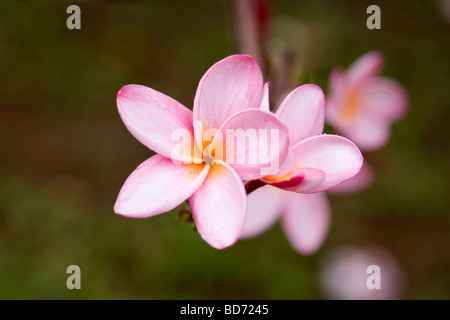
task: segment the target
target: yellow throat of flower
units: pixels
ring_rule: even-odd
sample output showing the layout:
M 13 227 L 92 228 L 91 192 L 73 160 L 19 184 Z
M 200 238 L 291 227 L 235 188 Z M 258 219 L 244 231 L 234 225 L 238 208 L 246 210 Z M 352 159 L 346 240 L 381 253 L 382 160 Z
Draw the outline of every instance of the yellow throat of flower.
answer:
M 351 91 L 346 94 L 344 101 L 344 104 L 341 110 L 341 116 L 345 119 L 349 119 L 353 117 L 356 113 L 358 110 L 359 105 L 360 101 L 360 94 L 355 91 Z

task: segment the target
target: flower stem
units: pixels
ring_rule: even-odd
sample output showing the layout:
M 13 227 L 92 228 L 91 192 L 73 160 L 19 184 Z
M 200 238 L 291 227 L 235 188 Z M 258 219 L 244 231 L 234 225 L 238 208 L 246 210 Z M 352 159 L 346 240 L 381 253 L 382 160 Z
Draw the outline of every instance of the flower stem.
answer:
M 256 3 L 254 0 L 233 0 L 233 10 L 235 35 L 237 40 L 238 50 L 242 53 L 249 54 L 258 63 L 261 68 L 263 68 L 263 58 L 262 56 L 260 40 L 257 16 Z

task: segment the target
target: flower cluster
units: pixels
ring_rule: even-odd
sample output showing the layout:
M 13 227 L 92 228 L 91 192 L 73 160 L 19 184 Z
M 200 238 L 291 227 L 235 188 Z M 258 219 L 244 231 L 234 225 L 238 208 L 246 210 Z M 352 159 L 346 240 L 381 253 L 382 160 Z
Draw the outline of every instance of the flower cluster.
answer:
M 379 76 L 383 66 L 384 58 L 380 52 L 369 52 L 361 57 L 352 64 L 346 72 L 337 67 L 331 72 L 329 85 L 330 89 L 326 104 L 326 119 L 339 133 L 351 139 L 362 150 L 372 151 L 380 148 L 386 144 L 389 138 L 391 124 L 403 116 L 407 109 L 407 95 L 403 87 L 393 79 Z M 262 187 L 248 196 L 248 204 L 249 208 L 246 222 L 241 237 L 248 238 L 253 237 L 265 231 L 279 219 L 287 237 L 293 248 L 301 254 L 312 254 L 321 246 L 327 235 L 331 217 L 330 207 L 325 193 L 303 194 L 279 191 L 273 184 Z M 346 193 L 358 191 L 370 185 L 373 179 L 373 169 L 366 161 L 359 174 L 328 190 L 333 193 Z M 299 117 L 292 114 L 288 117 L 290 122 L 298 121 Z M 284 103 L 279 106 L 278 113 L 283 113 Z M 293 125 L 289 125 L 290 131 L 295 130 Z M 324 191 L 317 189 L 313 191 Z
M 284 212 L 284 223 L 288 236 L 301 243 L 300 250 L 313 251 L 317 246 L 317 240 L 311 241 L 311 234 L 317 237 L 316 226 L 322 226 L 327 217 L 314 216 L 307 219 L 312 225 L 305 225 L 300 229 L 294 229 L 304 217 L 293 212 L 300 206 L 322 206 L 320 192 L 336 186 L 358 174 L 363 164 L 362 154 L 353 142 L 340 136 L 323 134 L 325 118 L 325 97 L 321 88 L 312 84 L 305 84 L 292 91 L 285 99 L 275 114 L 269 111 L 269 83 L 263 84 L 262 72 L 256 62 L 249 55 L 233 55 L 214 64 L 201 79 L 195 97 L 192 111 L 173 99 L 155 90 L 139 85 L 126 85 L 118 92 L 117 101 L 119 113 L 128 130 L 142 143 L 157 154 L 142 163 L 128 178 L 119 193 L 114 209 L 116 213 L 129 217 L 144 218 L 170 211 L 188 199 L 197 230 L 204 240 L 214 248 L 221 249 L 232 245 L 240 238 L 258 233 L 274 221 L 273 212 Z M 262 186 L 247 197 L 246 186 L 256 181 Z M 257 225 L 250 224 L 252 220 L 257 221 Z M 314 194 L 307 198 L 302 198 L 307 194 Z

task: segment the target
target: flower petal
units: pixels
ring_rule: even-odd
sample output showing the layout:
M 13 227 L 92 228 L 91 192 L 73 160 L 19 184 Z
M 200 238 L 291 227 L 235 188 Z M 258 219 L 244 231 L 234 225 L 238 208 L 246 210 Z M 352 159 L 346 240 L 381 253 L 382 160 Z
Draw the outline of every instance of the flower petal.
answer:
M 148 217 L 169 211 L 177 206 L 191 196 L 200 186 L 205 179 L 209 170 L 209 166 L 199 165 L 192 165 L 174 164 L 171 159 L 165 157 L 160 155 L 155 155 L 144 162 L 130 175 L 124 184 L 120 192 L 113 210 L 118 214 L 130 217 L 141 218 Z
M 263 93 L 260 106 L 259 109 L 265 111 L 270 112 L 270 108 L 269 93 L 269 83 L 271 82 L 266 82 L 263 88 Z
M 365 160 L 363 166 L 358 174 L 334 187 L 327 190 L 328 193 L 337 194 L 344 194 L 357 192 L 366 188 L 371 185 L 374 179 L 374 171 L 371 165 Z
M 244 185 L 235 171 L 225 163 L 217 160 L 211 168 L 207 177 L 200 188 L 191 196 L 189 200 L 197 230 L 205 241 L 216 249 L 222 249 L 235 243 L 240 236 L 244 224 L 247 207 L 247 200 Z
M 261 71 L 258 65 L 254 59 L 247 55 L 240 54 L 230 56 L 216 63 L 205 73 L 200 82 L 195 96 L 193 109 L 194 121 L 200 121 L 204 130 L 213 129 L 217 129 L 232 115 L 242 110 L 249 108 L 259 108 L 261 101 L 263 90 L 263 80 Z M 197 143 L 201 142 L 202 134 L 196 127 L 195 134 Z
M 373 77 L 379 74 L 382 70 L 384 66 L 384 58 L 383 54 L 377 51 L 372 51 L 365 54 L 359 58 L 351 65 L 347 71 L 347 85 L 353 88 L 360 85 L 364 84 L 368 80 Z
M 391 131 L 390 123 L 382 119 L 374 117 L 368 114 L 363 113 L 354 118 L 351 122 L 344 123 L 340 123 L 340 125 L 336 125 L 336 129 L 344 136 L 352 140 L 361 150 L 371 151 L 379 149 L 387 143 L 389 139 Z
M 324 181 L 326 176 L 325 172 L 316 169 L 308 168 L 295 168 L 286 175 L 281 177 L 267 176 L 261 180 L 283 190 L 296 192 L 301 193 L 309 193 L 309 189 L 310 190 L 320 185 Z
M 288 126 L 291 145 L 294 145 L 304 139 L 316 135 L 323 133 L 325 114 L 325 99 L 323 91 L 319 86 L 312 84 L 305 84 L 292 91 L 284 100 L 281 104 L 276 113 L 285 125 Z
M 275 177 L 279 177 L 283 176 L 287 174 L 292 170 L 294 169 L 295 161 L 295 157 L 291 147 L 289 147 L 288 150 L 288 152 L 285 159 L 281 165 L 280 166 L 279 170 L 276 174 L 272 175 Z
M 125 125 L 135 138 L 152 150 L 169 158 L 174 156 L 173 151 L 175 147 L 179 147 L 179 142 L 174 139 L 172 135 L 178 130 L 181 130 L 187 134 L 191 141 L 185 141 L 189 145 L 185 148 L 190 151 L 193 143 L 192 112 L 175 100 L 159 92 L 147 87 L 139 85 L 128 85 L 121 88 L 117 95 L 117 104 L 119 113 Z M 185 161 L 190 162 L 190 155 L 178 155 L 175 160 Z
M 221 127 L 211 143 L 210 148 L 214 149 L 221 148 L 224 155 L 224 161 L 232 167 L 240 176 L 242 180 L 253 180 L 258 179 L 270 174 L 277 174 L 289 151 L 289 146 L 288 129 L 273 113 L 267 112 L 257 109 L 249 109 L 237 113 L 228 119 Z
M 313 253 L 318 250 L 323 243 L 327 235 L 329 228 L 331 216 L 330 211 L 330 207 L 325 193 L 318 193 L 305 195 L 296 193 L 290 193 L 289 202 L 282 217 L 281 222 L 287 238 L 295 250 L 302 254 L 308 255 Z
M 347 93 L 346 82 L 345 74 L 342 69 L 338 68 L 334 68 L 331 72 L 329 78 L 329 89 L 328 94 L 326 98 L 326 121 L 331 124 L 333 124 L 339 121 L 341 117 L 342 105 L 345 101 L 345 97 Z
M 241 238 L 242 239 L 254 237 L 262 233 L 271 227 L 279 218 L 283 209 L 284 199 L 287 192 L 269 185 L 264 186 L 259 188 L 252 192 L 247 196 L 248 208 L 244 227 L 242 231 Z
M 358 173 L 363 164 L 363 158 L 358 148 L 350 141 L 342 137 L 333 135 L 321 135 L 309 138 L 299 143 L 292 148 L 296 159 L 296 168 L 307 168 L 319 170 L 325 172 L 325 179 L 319 185 L 303 191 L 309 193 L 323 191 L 340 183 L 352 177 Z
M 344 71 L 340 67 L 336 67 L 335 69 L 334 67 L 330 73 L 329 80 L 329 91 L 330 91 L 334 94 L 340 94 L 345 92 L 346 83 L 345 82 L 346 80 Z
M 408 102 L 408 96 L 403 86 L 393 79 L 384 77 L 377 77 L 361 89 L 361 106 L 362 112 L 364 112 L 368 115 L 389 121 L 395 120 L 401 118 L 406 113 Z

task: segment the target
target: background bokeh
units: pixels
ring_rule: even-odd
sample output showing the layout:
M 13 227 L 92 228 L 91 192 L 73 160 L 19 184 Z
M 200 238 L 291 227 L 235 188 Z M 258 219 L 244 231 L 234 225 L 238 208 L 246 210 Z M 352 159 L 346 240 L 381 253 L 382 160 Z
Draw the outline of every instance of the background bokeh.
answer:
M 117 112 L 115 98 L 121 86 L 132 83 L 145 85 L 165 93 L 191 108 L 198 80 L 213 63 L 237 51 L 233 37 L 230 3 L 224 1 L 31 1 L 1 0 L 0 5 L 0 299 L 320 299 L 319 272 L 323 257 L 334 248 L 345 245 L 375 244 L 387 248 L 403 268 L 407 279 L 401 299 L 450 299 L 450 222 L 449 209 L 450 173 L 449 169 L 450 141 L 448 132 L 450 116 L 450 27 L 436 1 L 391 1 L 279 0 L 270 2 L 271 16 L 290 16 L 311 30 L 313 41 L 304 41 L 312 61 L 302 80 L 319 84 L 326 90 L 329 70 L 334 65 L 347 66 L 364 52 L 377 49 L 386 55 L 385 75 L 395 78 L 405 86 L 410 96 L 410 110 L 406 117 L 394 125 L 392 138 L 384 149 L 364 155 L 375 169 L 377 177 L 372 187 L 354 195 L 330 196 L 333 218 L 330 234 L 323 247 L 313 256 L 301 256 L 290 247 L 279 225 L 257 238 L 240 242 L 230 248 L 220 251 L 211 248 L 188 225 L 177 220 L 175 211 L 147 219 L 131 219 L 115 215 L 112 208 L 122 184 L 134 168 L 153 154 L 127 132 Z M 82 30 L 66 29 L 66 6 L 76 3 L 81 7 Z M 366 9 L 369 4 L 379 4 L 382 14 L 382 30 L 368 30 Z M 82 274 L 81 290 L 68 290 L 66 268 L 73 264 L 80 266 Z

